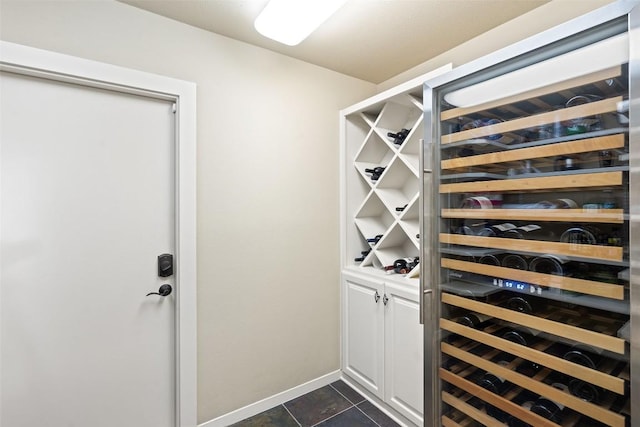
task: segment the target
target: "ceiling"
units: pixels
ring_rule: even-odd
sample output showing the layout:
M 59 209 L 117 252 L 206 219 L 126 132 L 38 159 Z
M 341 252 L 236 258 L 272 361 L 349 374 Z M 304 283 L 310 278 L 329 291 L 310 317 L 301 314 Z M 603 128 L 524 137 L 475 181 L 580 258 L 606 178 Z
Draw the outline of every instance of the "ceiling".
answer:
M 377 84 L 432 58 L 499 25 L 546 3 L 551 0 L 350 0 L 318 29 L 299 45 L 291 47 L 269 40 L 255 31 L 253 22 L 268 0 L 118 0 L 142 9 L 216 33 Z

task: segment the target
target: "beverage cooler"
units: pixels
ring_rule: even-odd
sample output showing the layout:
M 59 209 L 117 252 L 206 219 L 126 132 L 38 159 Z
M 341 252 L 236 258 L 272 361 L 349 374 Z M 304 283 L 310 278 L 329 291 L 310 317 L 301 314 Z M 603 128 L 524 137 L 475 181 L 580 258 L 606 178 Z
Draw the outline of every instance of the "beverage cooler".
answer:
M 422 313 L 425 326 L 425 426 L 635 426 L 640 426 L 640 141 L 638 124 L 640 99 L 638 77 L 640 5 L 622 0 L 458 68 L 425 84 L 425 138 L 422 149 L 421 258 Z

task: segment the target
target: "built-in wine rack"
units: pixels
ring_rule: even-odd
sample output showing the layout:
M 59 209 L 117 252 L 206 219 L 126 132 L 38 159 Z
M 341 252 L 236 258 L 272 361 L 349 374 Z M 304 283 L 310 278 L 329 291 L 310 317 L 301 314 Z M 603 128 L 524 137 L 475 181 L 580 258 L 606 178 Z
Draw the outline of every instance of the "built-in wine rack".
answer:
M 345 194 L 343 200 L 343 267 L 353 268 L 389 278 L 404 279 L 416 279 L 419 274 L 419 206 L 420 178 L 419 159 L 420 147 L 424 133 L 422 96 L 424 80 L 452 69 L 448 65 L 355 105 L 341 112 L 343 128 L 343 187 Z
M 631 422 L 630 381 L 630 263 L 629 66 L 625 63 L 505 98 L 461 108 L 447 102 L 447 88 L 439 92 L 433 120 L 438 136 L 432 158 L 438 170 L 432 190 L 441 203 L 437 210 L 438 225 L 433 229 L 439 255 L 438 314 L 439 344 L 440 424 L 444 426 L 628 426 Z

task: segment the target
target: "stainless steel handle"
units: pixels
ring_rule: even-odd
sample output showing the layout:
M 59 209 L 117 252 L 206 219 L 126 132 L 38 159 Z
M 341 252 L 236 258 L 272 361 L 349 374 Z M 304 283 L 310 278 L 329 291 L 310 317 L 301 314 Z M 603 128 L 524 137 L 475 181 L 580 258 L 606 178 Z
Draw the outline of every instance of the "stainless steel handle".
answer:
M 428 273 L 431 262 L 431 252 L 430 248 L 432 232 L 431 228 L 430 209 L 427 208 L 427 204 L 433 203 L 432 197 L 433 193 L 432 185 L 433 181 L 433 171 L 432 167 L 433 149 L 432 143 L 421 140 L 420 143 L 419 167 L 422 172 L 422 190 L 420 196 L 420 272 L 419 313 L 419 322 L 424 325 L 426 316 L 425 312 L 430 311 L 431 304 L 425 304 L 425 295 L 432 294 L 432 291 Z
M 426 309 L 425 304 L 425 296 L 428 295 L 432 295 L 434 290 L 430 289 L 422 289 L 422 293 L 421 291 L 419 295 L 420 313 L 420 324 L 425 324 L 425 313 Z

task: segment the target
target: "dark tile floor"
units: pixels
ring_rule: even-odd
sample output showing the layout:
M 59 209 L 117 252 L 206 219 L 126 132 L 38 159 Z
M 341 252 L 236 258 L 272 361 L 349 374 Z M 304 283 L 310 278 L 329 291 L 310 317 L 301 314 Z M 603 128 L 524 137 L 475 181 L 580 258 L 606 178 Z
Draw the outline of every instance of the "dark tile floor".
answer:
M 399 425 L 342 380 L 339 380 L 331 384 L 313 391 L 247 419 L 231 425 L 233 427 L 382 427 L 399 427 Z

